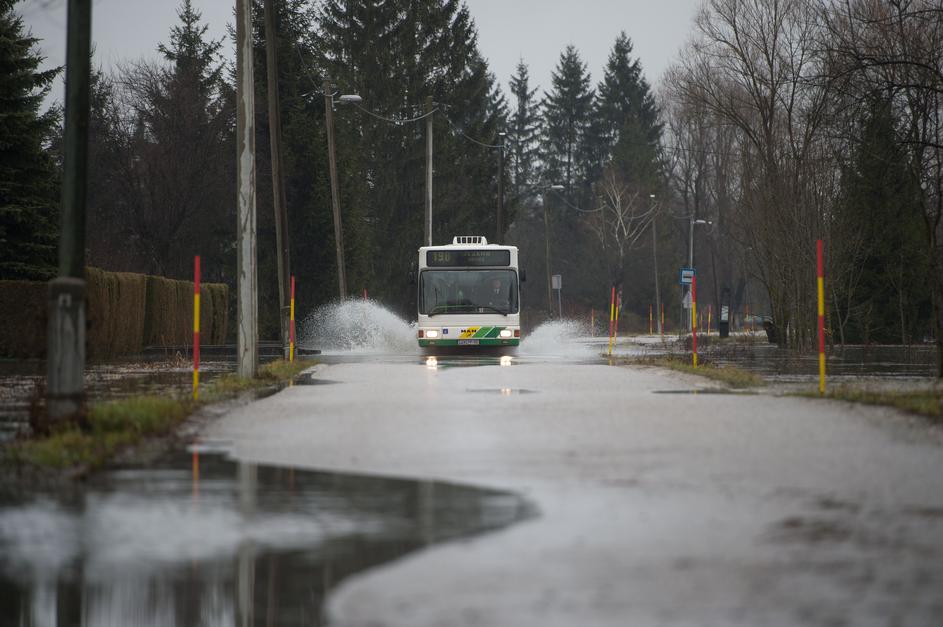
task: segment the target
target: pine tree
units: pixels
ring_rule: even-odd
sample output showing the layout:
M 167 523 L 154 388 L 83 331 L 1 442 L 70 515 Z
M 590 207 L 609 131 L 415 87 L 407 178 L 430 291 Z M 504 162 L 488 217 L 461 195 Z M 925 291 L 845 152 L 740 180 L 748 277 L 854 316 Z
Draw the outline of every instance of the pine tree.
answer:
M 406 285 L 407 270 L 422 242 L 425 195 L 425 119 L 401 124 L 388 121 L 421 116 L 427 95 L 435 100 L 433 232 L 438 243 L 456 233 L 492 233 L 495 227 L 497 150 L 474 143 L 496 144 L 505 119 L 504 101 L 478 49 L 474 23 L 466 7 L 458 0 L 417 0 L 406 4 L 379 1 L 327 0 L 318 12 L 320 44 L 318 69 L 330 76 L 345 93 L 356 92 L 364 98 L 362 106 L 383 119 L 349 108 L 335 118 L 338 125 L 338 163 L 342 166 L 341 145 L 355 154 L 361 168 L 352 184 L 360 186 L 364 222 L 371 226 L 372 273 L 378 297 L 409 311 L 414 305 Z
M 549 181 L 565 185 L 571 197 L 581 189 L 588 186 L 589 182 L 586 177 L 588 166 L 587 144 L 592 120 L 592 107 L 594 92 L 590 85 L 591 78 L 575 47 L 570 44 L 561 55 L 557 66 L 551 77 L 552 90 L 545 93 L 543 104 L 545 141 L 543 159 Z
M 55 276 L 58 224 L 58 173 L 56 165 L 45 147 L 51 137 L 58 119 L 57 109 L 41 114 L 39 110 L 52 82 L 59 73 L 59 69 L 39 71 L 43 58 L 33 49 L 38 40 L 26 34 L 22 19 L 14 13 L 15 0 L 0 0 L 0 84 L 2 88 L 0 99 L 0 279 L 21 279 L 44 280 Z
M 658 109 L 649 85 L 644 76 L 640 61 L 631 59 L 633 44 L 623 31 L 616 39 L 607 61 L 603 79 L 598 88 L 597 108 L 596 116 L 601 126 L 599 136 L 605 151 L 610 151 L 619 140 L 621 132 L 629 120 L 634 120 L 632 127 L 644 130 L 642 140 L 653 146 L 660 140 L 662 127 L 658 120 Z
M 538 158 L 540 125 L 538 104 L 534 97 L 538 89 L 529 89 L 529 73 L 528 66 L 520 60 L 510 80 L 510 88 L 514 101 L 514 107 L 508 121 L 508 136 L 511 178 L 511 194 L 520 196 L 528 186 L 533 185 Z

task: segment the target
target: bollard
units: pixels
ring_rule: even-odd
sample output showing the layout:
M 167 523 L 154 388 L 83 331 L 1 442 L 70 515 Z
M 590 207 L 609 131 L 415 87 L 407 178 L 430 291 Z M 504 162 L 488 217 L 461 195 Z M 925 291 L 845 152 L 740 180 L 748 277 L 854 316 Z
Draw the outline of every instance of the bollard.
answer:
M 365 287 L 363 290 L 363 300 L 365 301 L 369 300 L 368 295 L 368 291 Z
M 825 334 L 824 329 L 824 274 L 823 241 L 817 239 L 817 286 L 818 314 L 818 333 L 819 355 L 819 394 L 824 396 L 826 388 Z
M 692 365 L 696 368 L 698 364 L 697 345 L 697 325 L 696 302 L 696 277 L 692 277 L 691 288 L 691 314 L 692 318 L 691 322 L 692 326 Z
M 595 309 L 591 307 L 591 337 L 595 337 Z
M 291 275 L 290 298 L 290 332 L 289 355 L 289 361 L 294 362 L 295 344 L 295 276 Z
M 662 303 L 661 308 L 661 334 L 662 338 L 664 336 L 665 328 L 665 305 L 666 304 Z
M 619 317 L 621 305 L 621 293 L 616 296 L 615 316 L 613 338 L 613 344 L 617 343 L 618 327 Z
M 193 342 L 193 396 L 194 400 L 198 400 L 199 396 L 199 377 L 200 353 L 200 255 L 194 256 L 194 296 L 193 301 L 194 305 Z
M 711 333 L 712 315 L 712 305 L 711 303 L 708 307 L 708 315 L 707 332 L 707 336 L 709 337 Z
M 650 304 L 649 309 L 649 335 L 653 335 L 653 306 L 654 305 Z

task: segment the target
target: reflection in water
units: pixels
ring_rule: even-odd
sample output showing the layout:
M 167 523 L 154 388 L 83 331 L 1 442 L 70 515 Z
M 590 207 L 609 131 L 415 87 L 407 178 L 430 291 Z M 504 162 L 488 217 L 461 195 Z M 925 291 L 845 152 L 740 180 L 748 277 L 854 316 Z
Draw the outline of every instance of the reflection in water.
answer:
M 529 508 L 514 495 L 439 483 L 369 478 L 231 463 L 216 455 L 200 455 L 197 449 L 167 467 L 144 471 L 118 471 L 102 477 L 81 496 L 10 504 L 0 508 L 0 626 L 34 627 L 76 625 L 91 627 L 146 626 L 321 625 L 321 602 L 328 590 L 347 575 L 433 543 L 502 527 L 531 514 Z

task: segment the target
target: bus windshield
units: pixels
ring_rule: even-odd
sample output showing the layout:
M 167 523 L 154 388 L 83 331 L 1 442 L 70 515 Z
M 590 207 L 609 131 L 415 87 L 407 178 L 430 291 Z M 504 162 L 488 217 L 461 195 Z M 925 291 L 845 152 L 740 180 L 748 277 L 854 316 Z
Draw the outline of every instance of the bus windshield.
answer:
M 431 316 L 441 314 L 467 313 L 480 314 L 497 313 L 503 315 L 518 312 L 518 289 L 515 271 L 509 270 L 479 270 L 426 270 L 421 273 L 420 284 L 420 313 Z

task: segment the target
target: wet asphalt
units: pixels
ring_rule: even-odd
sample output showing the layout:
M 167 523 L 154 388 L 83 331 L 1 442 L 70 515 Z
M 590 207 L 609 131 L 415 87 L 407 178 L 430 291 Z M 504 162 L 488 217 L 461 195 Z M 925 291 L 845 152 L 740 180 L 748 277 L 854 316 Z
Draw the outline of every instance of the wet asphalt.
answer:
M 433 359 L 410 354 L 325 356 L 308 381 L 229 414 L 209 427 L 204 437 L 227 443 L 236 459 L 253 463 L 465 485 L 511 492 L 527 502 L 535 514 L 498 531 L 428 547 L 346 578 L 327 597 L 328 624 L 344 627 L 410 626 L 702 625 L 940 625 L 943 614 L 943 495 L 939 479 L 943 461 L 940 433 L 926 423 L 883 409 L 810 399 L 767 395 L 678 393 L 713 387 L 699 379 L 659 370 L 605 365 L 591 349 L 482 359 L 451 357 Z

